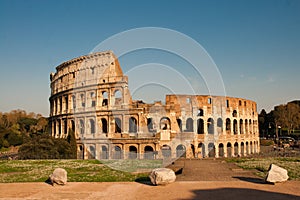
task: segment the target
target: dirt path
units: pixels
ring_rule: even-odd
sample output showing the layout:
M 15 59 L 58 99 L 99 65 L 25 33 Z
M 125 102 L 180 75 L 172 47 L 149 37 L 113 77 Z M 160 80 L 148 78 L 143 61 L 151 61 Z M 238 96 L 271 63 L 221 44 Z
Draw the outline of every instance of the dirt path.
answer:
M 190 182 L 187 181 L 183 182 L 178 182 L 165 186 L 152 186 L 139 183 L 69 183 L 64 186 L 51 186 L 45 183 L 22 183 L 0 184 L 0 199 L 74 199 L 117 199 L 121 200 L 126 199 L 161 199 L 165 200 L 170 199 L 231 199 L 268 200 L 266 199 L 279 200 L 299 199 L 300 195 L 300 182 L 295 182 L 291 181 L 284 183 L 275 185 L 261 184 L 243 181 L 210 181 Z

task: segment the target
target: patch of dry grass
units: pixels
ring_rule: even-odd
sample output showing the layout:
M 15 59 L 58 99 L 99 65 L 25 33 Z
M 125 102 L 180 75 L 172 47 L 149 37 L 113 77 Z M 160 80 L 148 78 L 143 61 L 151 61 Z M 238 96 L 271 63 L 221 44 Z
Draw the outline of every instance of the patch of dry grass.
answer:
M 234 162 L 240 167 L 246 169 L 254 169 L 258 170 L 257 175 L 262 176 L 260 177 L 265 177 L 271 163 L 279 166 L 287 170 L 288 171 L 289 179 L 292 180 L 300 180 L 300 158 L 290 157 L 286 158 L 282 158 L 270 157 L 268 158 L 235 158 L 227 159 L 228 162 Z
M 58 167 L 63 168 L 67 171 L 68 175 L 68 181 L 73 182 L 103 182 L 134 181 L 139 178 L 143 177 L 148 175 L 140 174 L 132 174 L 128 172 L 114 170 L 102 164 L 97 160 L 7 160 L 5 161 L 0 161 L 0 182 L 4 183 L 13 182 L 42 182 L 46 181 L 51 173 Z

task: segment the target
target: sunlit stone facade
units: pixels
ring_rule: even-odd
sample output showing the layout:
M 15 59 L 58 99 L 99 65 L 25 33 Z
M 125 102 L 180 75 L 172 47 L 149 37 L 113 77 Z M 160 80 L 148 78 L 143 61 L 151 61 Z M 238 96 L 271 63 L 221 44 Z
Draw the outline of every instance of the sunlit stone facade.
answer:
M 259 152 L 258 116 L 255 102 L 241 98 L 203 95 L 181 95 L 177 94 L 167 95 L 165 103 L 157 102 L 147 104 L 141 101 L 132 100 L 128 86 L 128 77 L 124 75 L 116 57 L 110 50 L 79 57 L 63 63 L 56 68 L 56 72 L 50 75 L 51 82 L 50 113 L 51 133 L 53 137 L 67 137 L 68 133 L 73 130 L 77 139 L 78 159 L 89 159 L 93 158 L 100 159 L 155 159 L 168 158 L 172 159 L 181 156 L 189 158 L 224 157 L 245 156 Z

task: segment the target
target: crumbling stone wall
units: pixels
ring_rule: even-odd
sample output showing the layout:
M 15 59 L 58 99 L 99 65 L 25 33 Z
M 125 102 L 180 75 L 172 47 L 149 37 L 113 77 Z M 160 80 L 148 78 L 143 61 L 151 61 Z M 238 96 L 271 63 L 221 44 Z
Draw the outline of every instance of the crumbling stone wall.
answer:
M 77 139 L 78 147 L 78 158 L 116 159 L 137 158 L 155 159 L 167 157 L 174 158 L 181 156 L 192 158 L 244 156 L 259 152 L 258 116 L 255 102 L 241 98 L 203 95 L 181 95 L 177 94 L 167 95 L 165 104 L 158 102 L 147 104 L 141 101 L 132 100 L 128 86 L 128 77 L 124 75 L 116 57 L 111 51 L 107 51 L 79 57 L 63 63 L 56 68 L 56 72 L 50 74 L 51 85 L 50 110 L 51 133 L 53 137 L 67 137 L 70 130 L 74 131 Z

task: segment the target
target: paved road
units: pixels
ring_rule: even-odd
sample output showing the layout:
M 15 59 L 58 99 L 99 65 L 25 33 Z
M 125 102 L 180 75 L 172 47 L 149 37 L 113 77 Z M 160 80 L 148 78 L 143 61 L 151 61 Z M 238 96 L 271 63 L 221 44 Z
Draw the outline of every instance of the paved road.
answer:
M 175 162 L 173 166 L 178 169 L 178 168 L 183 167 L 182 174 L 177 174 L 177 180 L 180 181 L 236 181 L 238 178 L 243 180 L 248 179 L 252 181 L 258 182 L 262 182 L 263 180 L 253 174 L 253 171 L 245 170 L 238 167 L 233 163 L 228 163 L 223 160 L 215 159 L 208 159 L 196 160 L 180 159 Z

